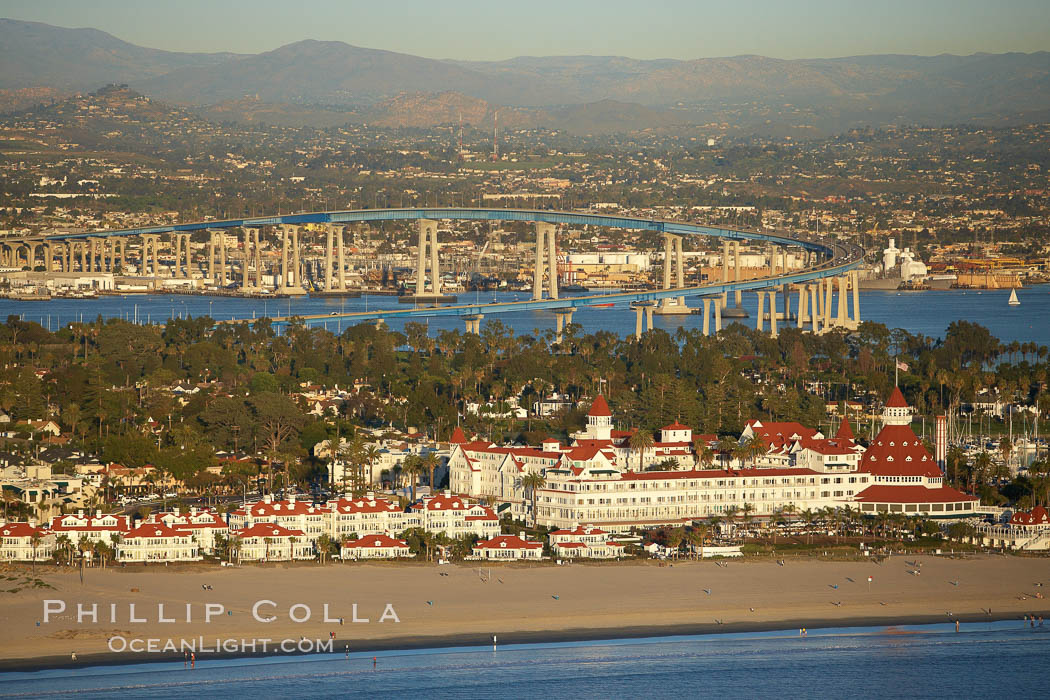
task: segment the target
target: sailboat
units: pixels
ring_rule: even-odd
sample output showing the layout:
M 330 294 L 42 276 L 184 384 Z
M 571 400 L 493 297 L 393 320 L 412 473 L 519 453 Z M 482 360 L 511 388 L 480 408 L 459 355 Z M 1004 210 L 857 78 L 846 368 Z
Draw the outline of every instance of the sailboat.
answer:
M 1011 294 L 1009 298 L 1008 305 L 1013 306 L 1021 305 L 1016 293 L 1016 289 L 1011 289 Z

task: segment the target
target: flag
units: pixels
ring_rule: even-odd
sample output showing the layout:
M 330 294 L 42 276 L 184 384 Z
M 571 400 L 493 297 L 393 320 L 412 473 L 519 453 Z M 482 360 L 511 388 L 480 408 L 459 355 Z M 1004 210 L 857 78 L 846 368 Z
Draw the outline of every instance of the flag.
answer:
M 909 365 L 897 359 L 896 364 L 896 369 L 907 372 L 909 369 Z

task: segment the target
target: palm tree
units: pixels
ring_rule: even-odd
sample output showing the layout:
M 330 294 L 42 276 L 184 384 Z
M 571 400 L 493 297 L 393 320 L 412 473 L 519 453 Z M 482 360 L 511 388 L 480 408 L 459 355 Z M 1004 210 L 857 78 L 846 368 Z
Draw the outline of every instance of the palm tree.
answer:
M 759 439 L 753 439 L 746 443 L 745 450 L 744 450 L 746 457 L 750 459 L 751 464 L 753 468 L 757 466 L 757 459 L 766 453 L 765 447 Z
M 435 472 L 438 465 L 438 458 L 435 452 L 429 452 L 424 456 L 422 458 L 422 467 L 429 473 L 429 483 L 431 495 L 435 495 L 436 491 L 434 480 Z
M 264 553 L 264 561 L 268 561 L 269 552 L 270 550 L 270 546 L 273 541 L 271 537 L 264 537 L 265 552 Z
M 652 448 L 654 444 L 653 434 L 649 431 L 645 429 L 638 429 L 633 433 L 629 439 L 629 444 L 630 448 L 638 451 L 638 471 L 642 472 L 642 464 L 645 451 Z
M 769 518 L 769 525 L 771 533 L 772 542 L 775 546 L 776 542 L 777 530 L 781 524 L 785 523 L 785 519 L 780 508 L 772 512 Z
M 332 541 L 328 534 L 321 534 L 317 539 L 317 546 L 319 555 L 320 563 L 324 564 L 332 546 Z
M 694 549 L 699 551 L 696 555 L 698 559 L 703 559 L 703 548 L 707 533 L 707 527 L 703 525 L 694 525 L 687 533 L 686 537 L 689 543 Z
M 667 546 L 673 550 L 673 556 L 677 559 L 680 552 L 681 545 L 685 538 L 683 528 L 679 527 L 675 527 L 669 532 L 667 538 Z
M 240 555 L 243 545 L 243 541 L 241 537 L 237 535 L 231 535 L 228 542 L 228 560 L 232 563 L 234 555 L 236 555 L 238 565 L 240 562 Z
M 532 510 L 533 528 L 537 528 L 537 508 L 536 504 L 537 498 L 537 490 L 543 488 L 546 483 L 545 477 L 539 472 L 531 472 L 522 477 L 520 482 L 522 487 L 529 491 L 530 495 Z
M 730 525 L 734 525 L 737 513 L 739 512 L 739 508 L 735 505 L 731 505 L 726 507 L 725 511 L 725 519 Z
M 362 469 L 368 468 L 368 477 L 367 481 L 369 485 L 372 483 L 371 475 L 372 473 L 371 468 L 379 457 L 381 452 L 377 446 L 373 444 L 369 444 L 364 449 L 361 456 L 362 460 Z
M 755 508 L 753 504 L 749 502 L 745 502 L 741 509 L 742 519 L 749 530 L 751 521 Z
M 42 536 L 39 530 L 34 529 L 30 537 L 30 542 L 32 550 L 32 566 L 35 570 L 36 557 L 37 558 L 36 554 L 42 539 Z
M 56 551 L 68 555 L 68 559 L 67 563 L 72 564 L 72 550 L 73 552 L 72 544 L 68 536 L 63 533 L 56 538 Z
M 971 492 L 976 494 L 977 486 L 978 483 L 984 484 L 987 479 L 991 466 L 991 457 L 989 453 L 985 451 L 981 451 L 975 458 L 971 472 Z
M 734 455 L 738 446 L 738 440 L 730 435 L 719 439 L 718 446 L 718 451 L 723 460 L 724 469 L 728 469 Z
M 806 523 L 807 539 L 808 544 L 812 544 L 812 525 L 816 519 L 816 515 L 812 509 L 806 508 L 801 514 L 802 519 Z
M 699 437 L 694 440 L 694 449 L 696 456 L 698 468 L 705 469 L 709 467 L 713 464 L 715 457 L 714 453 L 706 441 Z
M 82 556 L 93 549 L 93 545 L 87 535 L 82 535 L 78 543 L 78 548 Z
M 409 476 L 411 487 L 411 501 L 415 503 L 416 497 L 416 488 L 419 476 L 423 473 L 424 469 L 422 461 L 418 455 L 408 455 L 403 462 L 403 472 Z
M 103 570 L 106 566 L 107 557 L 112 550 L 105 542 L 99 540 L 94 543 L 93 551 L 98 557 Z

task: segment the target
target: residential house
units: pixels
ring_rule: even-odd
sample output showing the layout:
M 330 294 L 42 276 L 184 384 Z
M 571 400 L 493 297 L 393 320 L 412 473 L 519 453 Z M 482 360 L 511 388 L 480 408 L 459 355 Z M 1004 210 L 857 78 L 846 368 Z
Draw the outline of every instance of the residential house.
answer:
M 376 534 L 363 537 L 357 540 L 343 542 L 340 552 L 341 559 L 383 559 L 404 558 L 412 556 L 407 542 L 381 534 Z
M 490 539 L 480 542 L 473 547 L 473 553 L 471 558 L 486 560 L 539 560 L 543 558 L 543 543 L 527 540 L 515 535 L 499 535 Z

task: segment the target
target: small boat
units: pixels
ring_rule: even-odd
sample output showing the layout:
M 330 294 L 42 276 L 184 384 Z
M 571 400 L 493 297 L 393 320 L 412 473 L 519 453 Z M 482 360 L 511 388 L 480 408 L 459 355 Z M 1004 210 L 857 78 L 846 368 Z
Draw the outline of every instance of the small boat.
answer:
M 1016 290 L 1012 288 L 1011 293 L 1009 298 L 1008 305 L 1013 306 L 1017 306 L 1021 304 L 1016 294 Z

